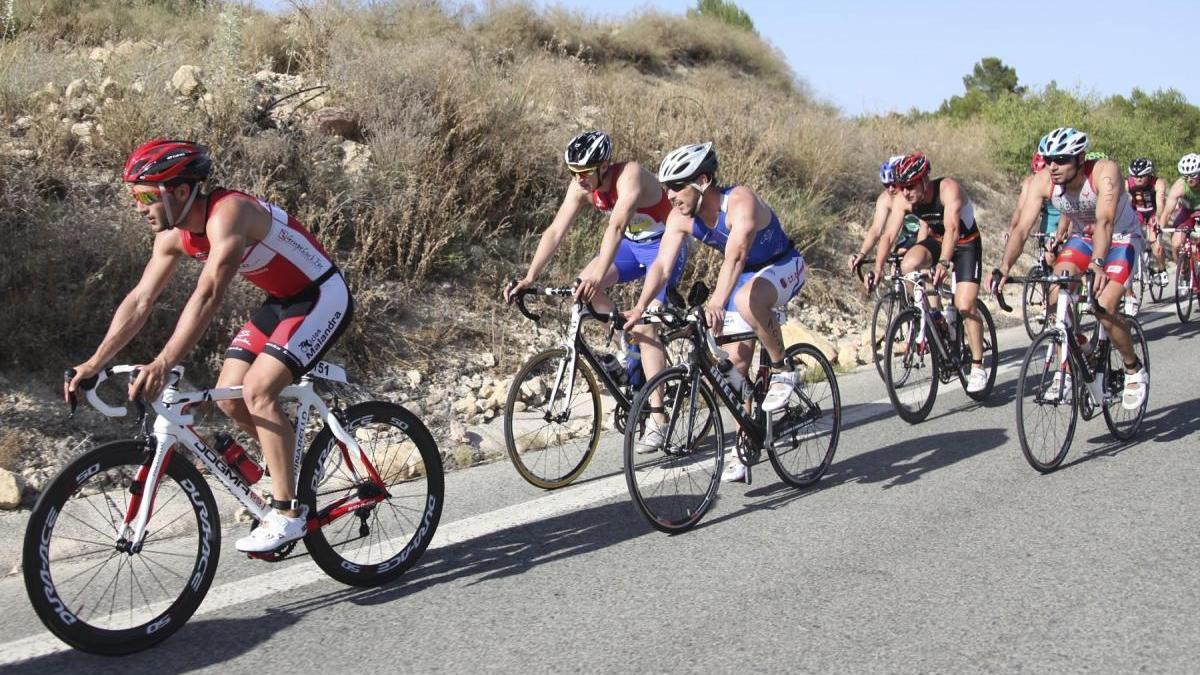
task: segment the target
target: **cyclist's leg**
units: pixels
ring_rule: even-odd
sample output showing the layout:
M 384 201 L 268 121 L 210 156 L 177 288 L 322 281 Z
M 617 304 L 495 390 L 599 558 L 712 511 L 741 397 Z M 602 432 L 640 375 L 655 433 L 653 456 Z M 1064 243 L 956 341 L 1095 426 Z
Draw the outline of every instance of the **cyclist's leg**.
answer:
M 631 330 L 637 335 L 637 343 L 640 349 L 641 362 L 646 381 L 650 380 L 666 366 L 666 359 L 664 347 L 659 340 L 656 327 L 651 325 L 640 325 Z M 627 246 L 636 260 L 640 273 L 637 278 L 644 278 L 646 270 L 654 261 L 659 249 L 659 240 L 645 243 L 623 242 L 623 246 Z M 678 284 L 684 273 L 687 257 L 687 247 L 683 246 L 679 253 L 666 285 L 659 292 L 655 298 L 655 303 L 665 303 L 668 290 Z M 662 391 L 657 390 L 650 393 L 651 408 L 662 409 Z M 660 423 L 666 422 L 666 416 L 658 412 L 652 413 Z M 631 279 L 634 271 L 630 270 Z
M 940 255 L 941 243 L 928 236 L 919 241 L 905 254 L 901 261 L 901 272 L 905 275 L 914 271 L 926 269 L 933 265 Z M 941 309 L 940 295 L 931 292 L 927 297 L 931 307 Z
M 647 269 L 640 262 L 635 252 L 633 243 L 626 239 L 622 239 L 613 262 L 605 272 L 602 278 L 597 292 L 590 303 L 597 312 L 609 312 L 615 307 L 607 291 L 617 284 L 624 283 L 644 277 Z
M 278 500 L 289 500 L 295 497 L 292 449 L 295 441 L 291 424 L 279 405 L 278 398 L 282 389 L 308 372 L 334 344 L 348 326 L 354 315 L 354 304 L 344 280 L 340 274 L 335 274 L 307 297 L 286 304 L 283 309 L 283 317 L 245 376 L 243 382 L 243 399 L 257 429 L 259 441 L 272 476 L 272 494 Z
M 1091 241 L 1073 233 L 1064 244 L 1054 264 L 1054 275 L 1078 275 L 1089 266 L 1092 254 L 1092 246 Z M 1049 306 L 1056 306 L 1059 286 L 1055 285 L 1050 288 Z
M 954 296 L 954 304 L 959 313 L 963 316 L 966 335 L 975 364 L 982 364 L 983 352 L 982 320 L 976 312 L 975 304 L 982 278 L 982 249 L 981 238 L 977 237 L 974 241 L 956 247 L 953 257 L 955 281 Z
M 1105 273 L 1110 281 L 1096 300 L 1107 310 L 1097 318 L 1104 326 L 1110 337 L 1112 344 L 1120 351 L 1126 365 L 1136 365 L 1138 360 L 1126 322 L 1117 312 L 1118 308 L 1126 289 L 1132 281 L 1132 273 L 1134 262 L 1140 253 L 1140 238 L 1136 238 L 1131 242 L 1112 242 L 1105 263 Z
M 238 331 L 226 351 L 223 365 L 215 387 L 229 387 L 242 385 L 246 373 L 262 351 L 271 335 L 283 317 L 283 302 L 274 298 L 268 298 L 264 303 Z M 232 420 L 241 430 L 257 440 L 257 430 L 244 401 L 240 399 L 232 399 L 217 402 L 218 408 Z

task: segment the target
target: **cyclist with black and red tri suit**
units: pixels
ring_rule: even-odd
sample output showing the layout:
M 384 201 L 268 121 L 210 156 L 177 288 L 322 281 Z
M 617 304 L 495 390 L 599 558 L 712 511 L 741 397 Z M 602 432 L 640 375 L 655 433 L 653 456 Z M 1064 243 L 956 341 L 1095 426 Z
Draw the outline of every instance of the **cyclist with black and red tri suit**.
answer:
M 564 161 L 573 178 L 555 217 L 541 238 L 525 276 L 505 289 L 505 300 L 511 303 L 517 292 L 533 284 L 559 247 L 580 213 L 589 205 L 609 216 L 598 254 L 579 273 L 575 296 L 601 312 L 611 311 L 614 306 L 606 293 L 613 285 L 642 279 L 658 253 L 671 205 L 665 192 L 652 173 L 634 161 L 612 162 L 612 139 L 603 131 L 589 131 L 572 138 L 564 153 Z M 646 378 L 652 377 L 665 367 L 665 353 L 657 338 L 655 326 L 639 325 L 630 330 L 636 335 L 630 348 L 630 376 L 635 380 L 644 372 Z M 662 411 L 661 394 L 655 392 L 651 397 L 653 413 L 635 449 L 642 452 L 654 452 L 663 442 L 661 426 L 668 421 Z M 682 276 L 688 251 L 682 249 L 673 260 L 668 284 L 673 288 Z M 664 286 L 655 297 L 656 302 L 665 302 L 667 290 Z M 635 359 L 640 355 L 641 372 Z
M 1166 189 L 1166 184 L 1156 176 L 1154 162 L 1147 158 L 1139 158 L 1132 161 L 1128 168 L 1129 176 L 1126 180 L 1126 190 L 1130 196 L 1135 213 L 1143 227 L 1145 235 L 1158 268 L 1153 281 L 1162 285 L 1168 283 L 1163 247 L 1159 237 L 1160 222 L 1157 215 L 1164 212 Z
M 1129 195 L 1123 188 L 1119 167 L 1111 160 L 1086 160 L 1088 135 L 1073 128 L 1064 127 L 1053 130 L 1040 140 L 1039 149 L 1047 164 L 1047 170 L 1037 175 L 1030 185 L 1029 199 L 1023 207 L 1015 229 L 1011 232 L 999 269 L 1001 277 L 994 292 L 1001 292 L 1011 266 L 1018 256 L 1038 216 L 1037 201 L 1049 197 L 1071 224 L 1071 234 L 1055 263 L 1055 274 L 1079 275 L 1087 268 L 1095 271 L 1094 291 L 1096 300 L 1106 311 L 1097 315 L 1124 360 L 1126 374 L 1121 406 L 1128 410 L 1136 410 L 1145 402 L 1150 375 L 1136 354 L 1126 322 L 1116 310 L 1132 280 L 1134 267 L 1144 242 Z
M 1168 217 L 1172 227 L 1178 230 L 1172 236 L 1172 251 L 1173 261 L 1178 264 L 1178 254 L 1187 232 L 1196 227 L 1200 220 L 1200 154 L 1190 153 L 1181 158 L 1176 167 L 1181 177 L 1173 184 L 1165 200 L 1165 205 L 1161 213 Z
M 884 188 L 877 197 L 872 220 L 859 251 L 851 257 L 848 263 L 848 269 L 852 271 L 876 245 L 892 207 L 893 201 L 903 199 L 895 182 L 894 173 L 895 165 L 905 156 L 897 155 L 889 158 L 880 165 L 879 176 Z M 909 214 L 905 218 L 902 230 L 893 247 L 895 253 L 902 255 L 915 244 L 922 234 L 920 230 L 920 221 Z
M 151 256 L 138 283 L 117 308 L 104 340 L 88 360 L 78 365 L 63 395 L 76 390 L 82 380 L 93 376 L 139 333 L 182 258 L 192 257 L 203 265 L 196 287 L 182 311 L 175 330 L 159 354 L 141 369 L 128 391 L 129 398 L 157 399 L 166 384 L 171 369 L 186 357 L 210 325 L 234 276 L 239 274 L 268 294 L 265 303 L 233 337 L 216 386 L 243 386 L 242 400 L 218 402 L 219 407 L 260 444 L 272 479 L 272 512 L 251 534 L 235 543 L 240 552 L 269 552 L 305 535 L 307 508 L 295 501 L 292 424 L 278 404 L 279 393 L 314 366 L 351 322 L 354 306 L 347 284 L 328 253 L 304 226 L 277 206 L 242 192 L 220 188 L 201 191 L 213 168 L 208 148 L 190 141 L 154 139 L 136 148 L 125 162 L 122 179 L 130 185 L 136 211 L 145 218 L 155 234 Z
M 754 191 L 744 186 L 719 187 L 715 177 L 719 164 L 713 142 L 684 145 L 668 153 L 659 166 L 658 181 L 664 186 L 674 208 L 669 215 L 659 254 L 648 272 L 641 296 L 628 315 L 627 328 L 635 325 L 668 279 L 672 261 L 692 237 L 723 254 L 723 262 L 714 288 L 703 309 L 708 327 L 717 335 L 753 331 L 770 356 L 771 379 L 761 409 L 769 413 L 785 407 L 797 384 L 797 374 L 784 359 L 784 348 L 777 312 L 801 291 L 806 275 L 806 263 L 784 230 L 778 216 Z M 753 340 L 743 340 L 730 348 L 730 362 L 745 377 L 755 350 Z M 745 465 L 732 461 L 721 478 L 726 481 L 745 480 Z
M 967 391 L 973 393 L 986 390 L 988 377 L 983 365 L 983 347 L 982 322 L 975 309 L 982 273 L 982 247 L 980 231 L 974 215 L 973 205 L 965 191 L 955 179 L 947 177 L 930 178 L 931 166 L 925 155 L 919 152 L 905 156 L 896 167 L 896 179 L 903 201 L 892 212 L 878 244 L 874 272 L 876 278 L 881 278 L 886 253 L 900 232 L 905 215 L 910 214 L 921 220 L 928 233 L 905 254 L 901 262 L 901 272 L 906 273 L 933 266 L 932 282 L 936 287 L 952 269 L 955 281 L 954 305 L 964 318 L 964 327 L 972 356 L 972 368 L 967 380 Z

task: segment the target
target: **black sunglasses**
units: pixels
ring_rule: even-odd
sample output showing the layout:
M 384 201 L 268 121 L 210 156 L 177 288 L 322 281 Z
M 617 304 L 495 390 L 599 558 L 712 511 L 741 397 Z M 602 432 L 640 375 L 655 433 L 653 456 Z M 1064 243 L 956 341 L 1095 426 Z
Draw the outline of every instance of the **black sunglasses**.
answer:
M 684 179 L 686 180 L 666 182 L 662 184 L 669 190 L 675 192 L 679 192 L 690 186 L 692 181 Z
M 1076 155 L 1051 155 L 1049 156 L 1043 156 L 1044 161 L 1048 164 L 1066 165 L 1074 163 Z

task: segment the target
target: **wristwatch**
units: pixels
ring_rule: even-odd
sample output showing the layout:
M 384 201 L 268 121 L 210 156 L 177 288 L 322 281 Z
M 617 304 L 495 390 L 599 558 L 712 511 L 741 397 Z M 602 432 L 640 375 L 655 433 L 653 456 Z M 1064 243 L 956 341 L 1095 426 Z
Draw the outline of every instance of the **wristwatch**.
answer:
M 949 260 L 939 260 L 937 264 L 944 267 L 948 269 L 953 266 L 953 262 Z
M 1091 264 L 1103 270 L 1105 266 L 1105 260 L 1097 257 L 1098 258 L 1092 258 Z

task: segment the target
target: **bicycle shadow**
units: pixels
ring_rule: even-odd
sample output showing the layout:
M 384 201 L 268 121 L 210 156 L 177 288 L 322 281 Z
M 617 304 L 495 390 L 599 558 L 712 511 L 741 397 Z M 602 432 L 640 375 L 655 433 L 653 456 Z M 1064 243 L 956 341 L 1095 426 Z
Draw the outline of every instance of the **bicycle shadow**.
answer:
M 743 495 L 757 500 L 732 513 L 703 521 L 698 527 L 707 527 L 754 511 L 778 509 L 795 501 L 847 483 L 879 483 L 884 490 L 914 483 L 929 473 L 1004 445 L 1008 439 L 1008 431 L 1000 428 L 988 428 L 927 435 L 897 443 L 853 456 L 833 464 L 819 483 L 809 489 L 797 489 L 779 481 L 773 473 L 766 474 L 773 480 L 769 485 L 747 490 Z M 771 471 L 769 463 L 763 462 L 753 468 L 756 472 Z
M 1155 410 L 1147 415 L 1135 438 L 1125 441 L 1113 438 L 1107 434 L 1088 439 L 1089 444 L 1105 441 L 1100 447 L 1086 450 L 1078 457 L 1071 461 L 1064 463 L 1061 468 L 1076 466 L 1098 458 L 1113 457 L 1126 451 L 1152 442 L 1156 443 L 1171 442 L 1190 437 L 1200 431 L 1200 397 Z
M 144 673 L 162 673 L 168 662 L 171 673 L 190 672 L 219 665 L 254 650 L 280 632 L 298 623 L 302 617 L 301 613 L 268 609 L 264 614 L 246 618 L 232 619 L 198 619 L 191 621 L 173 636 L 154 648 L 141 652 L 116 658 L 73 651 L 60 652 L 4 667 L 4 673 L 14 675 L 39 675 L 52 672 L 86 672 L 90 675 Z

